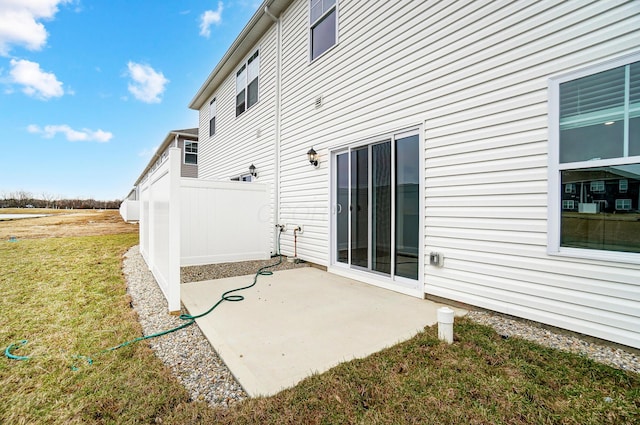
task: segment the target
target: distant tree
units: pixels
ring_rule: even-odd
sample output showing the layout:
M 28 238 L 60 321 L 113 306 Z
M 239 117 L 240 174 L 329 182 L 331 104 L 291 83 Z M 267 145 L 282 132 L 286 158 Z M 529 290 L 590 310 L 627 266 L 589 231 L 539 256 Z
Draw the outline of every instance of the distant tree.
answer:
M 45 205 L 43 206 L 46 208 L 50 208 L 54 205 L 52 205 L 56 197 L 53 195 L 47 192 L 43 192 L 41 195 L 42 200 L 43 200 Z
M 15 192 L 15 197 L 17 201 L 19 207 L 23 208 L 30 204 L 30 200 L 31 201 L 33 197 L 31 193 L 23 190 L 22 190 Z

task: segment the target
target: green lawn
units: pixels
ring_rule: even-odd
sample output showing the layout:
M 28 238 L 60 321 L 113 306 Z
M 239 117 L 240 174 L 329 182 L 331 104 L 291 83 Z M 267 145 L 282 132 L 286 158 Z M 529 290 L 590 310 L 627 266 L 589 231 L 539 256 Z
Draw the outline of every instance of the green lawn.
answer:
M 122 254 L 131 246 L 137 244 L 137 234 L 22 240 L 16 243 L 0 241 L 0 345 L 3 351 L 8 344 L 28 339 L 28 344 L 13 353 L 31 356 L 29 361 L 11 361 L 3 355 L 0 361 L 0 424 L 36 423 L 40 424 L 153 422 L 156 417 L 166 419 L 188 407 L 191 413 L 209 409 L 205 404 L 188 404 L 188 395 L 144 343 L 96 356 L 100 351 L 142 334 L 141 329 L 130 306 L 121 269 Z M 74 360 L 73 355 L 91 355 L 95 363 L 91 366 L 81 360 Z
M 13 353 L 33 357 L 25 362 L 0 357 L 0 424 L 134 423 L 323 424 L 359 423 L 366 424 L 451 424 L 569 424 L 640 423 L 640 375 L 617 370 L 575 355 L 552 350 L 515 338 L 503 339 L 491 329 L 462 318 L 455 325 L 456 342 L 451 347 L 438 341 L 436 328 L 429 328 L 414 338 L 364 359 L 345 363 L 321 375 L 312 376 L 295 387 L 271 397 L 248 400 L 228 409 L 212 409 L 203 403 L 190 402 L 188 394 L 143 342 L 103 355 L 96 353 L 142 334 L 129 303 L 121 270 L 122 253 L 137 242 L 137 234 L 21 240 L 15 243 L 0 240 L 0 349 L 26 338 L 30 342 Z M 94 365 L 73 359 L 73 355 L 91 355 Z

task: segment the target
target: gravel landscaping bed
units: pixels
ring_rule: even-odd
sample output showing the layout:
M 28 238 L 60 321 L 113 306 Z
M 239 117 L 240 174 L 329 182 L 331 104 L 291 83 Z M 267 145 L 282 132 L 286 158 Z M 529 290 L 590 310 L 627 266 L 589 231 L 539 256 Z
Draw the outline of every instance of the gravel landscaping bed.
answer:
M 190 393 L 193 400 L 205 401 L 214 406 L 228 406 L 247 397 L 246 393 L 238 383 L 202 333 L 197 325 L 194 325 L 160 337 L 147 340 L 156 354 L 169 368 Z M 167 301 L 139 252 L 139 246 L 134 246 L 125 255 L 123 269 L 126 279 L 128 292 L 132 299 L 132 306 L 137 313 L 145 336 L 182 325 L 184 321 L 177 316 L 169 315 Z M 213 265 L 185 267 L 181 269 L 181 282 L 188 282 L 254 274 L 259 268 L 276 263 L 278 258 L 267 260 L 251 261 Z M 283 263 L 268 270 L 281 270 L 300 267 L 309 267 L 304 263 L 289 263 L 283 256 Z M 187 313 L 183 306 L 181 313 Z
M 196 324 L 181 330 L 156 338 L 147 340 L 156 354 L 171 370 L 190 393 L 193 400 L 207 401 L 213 406 L 228 406 L 248 397 L 206 339 Z M 599 344 L 571 334 L 556 333 L 528 321 L 516 320 L 500 315 L 487 312 L 471 311 L 468 316 L 474 321 L 491 326 L 501 335 L 506 337 L 517 336 L 548 346 L 580 354 L 614 367 L 640 373 L 640 357 L 633 353 Z M 133 307 L 138 315 L 144 334 L 148 335 L 184 324 L 177 316 L 169 315 L 166 300 L 139 252 L 139 246 L 134 246 L 125 255 L 123 269 Z M 270 260 L 187 267 L 181 269 L 181 282 L 188 282 L 254 274 L 258 268 L 277 262 L 276 258 Z M 278 270 L 309 266 L 304 263 L 298 264 L 285 262 L 269 270 Z
M 499 314 L 481 311 L 469 311 L 468 317 L 479 323 L 493 327 L 497 333 L 505 337 L 515 336 L 524 339 L 535 342 L 541 345 L 585 356 L 593 360 L 624 370 L 640 373 L 640 356 L 625 350 L 593 341 L 588 337 L 583 337 L 567 332 L 556 332 L 546 328 L 535 322 L 507 317 Z

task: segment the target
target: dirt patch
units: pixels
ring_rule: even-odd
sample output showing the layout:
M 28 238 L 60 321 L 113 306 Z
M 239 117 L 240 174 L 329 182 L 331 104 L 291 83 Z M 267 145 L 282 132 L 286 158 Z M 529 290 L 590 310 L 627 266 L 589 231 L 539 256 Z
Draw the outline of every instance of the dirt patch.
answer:
M 0 221 L 0 240 L 7 240 L 13 237 L 20 239 L 27 239 L 57 237 L 88 236 L 129 233 L 138 232 L 138 224 L 125 223 L 117 210 L 71 210 L 63 213 L 59 210 L 39 211 L 39 213 L 46 213 L 55 215 L 43 217 L 4 221 Z

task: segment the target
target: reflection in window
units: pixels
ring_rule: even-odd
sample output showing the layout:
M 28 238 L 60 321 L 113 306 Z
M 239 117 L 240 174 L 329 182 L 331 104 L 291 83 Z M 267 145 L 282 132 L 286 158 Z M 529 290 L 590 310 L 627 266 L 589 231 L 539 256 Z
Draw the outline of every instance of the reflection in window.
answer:
M 419 169 L 420 163 L 416 160 L 419 156 L 419 139 L 417 135 L 396 140 L 396 267 L 396 274 L 411 279 L 418 279 L 419 227 Z
M 392 209 L 391 200 L 392 196 L 391 181 L 391 142 L 387 141 L 372 146 L 372 181 L 373 185 L 372 192 L 372 269 L 378 272 L 389 274 L 391 273 L 391 237 L 392 227 L 391 223 L 392 213 Z
M 216 100 L 215 98 L 211 100 L 209 107 L 209 136 L 213 136 L 215 134 L 216 128 L 216 119 L 217 111 L 216 104 Z
M 354 151 L 351 155 L 351 259 L 352 264 L 361 267 L 368 267 L 368 213 L 369 209 L 368 186 L 368 148 L 364 147 Z
M 238 116 L 258 102 L 259 80 L 259 52 L 257 51 L 252 55 L 250 56 L 245 64 L 243 64 L 236 74 L 236 116 Z
M 564 193 L 562 201 L 561 230 L 561 246 L 627 252 L 640 252 L 640 164 L 626 165 L 561 171 L 562 184 L 572 184 L 576 186 L 576 194 Z M 624 191 L 621 191 L 621 181 L 626 181 Z M 572 207 L 577 204 L 577 210 Z
M 336 44 L 337 22 L 337 13 L 335 0 L 310 0 L 310 20 L 311 42 L 311 60 L 316 58 Z
M 558 172 L 564 190 L 560 190 L 561 203 L 560 222 L 560 246 L 623 252 L 640 252 L 640 164 L 637 158 L 640 154 L 640 62 L 632 62 L 576 79 L 558 83 L 555 98 L 559 110 L 558 139 L 559 164 L 550 173 Z

